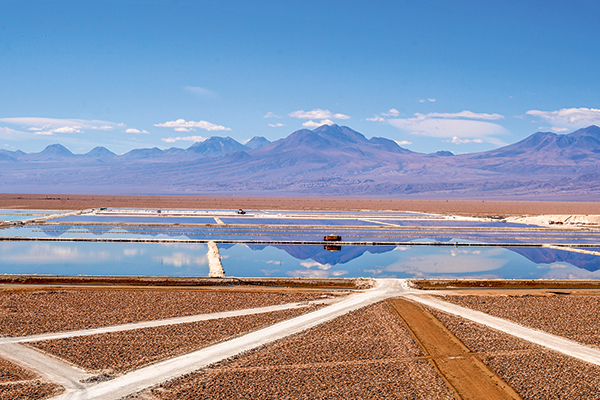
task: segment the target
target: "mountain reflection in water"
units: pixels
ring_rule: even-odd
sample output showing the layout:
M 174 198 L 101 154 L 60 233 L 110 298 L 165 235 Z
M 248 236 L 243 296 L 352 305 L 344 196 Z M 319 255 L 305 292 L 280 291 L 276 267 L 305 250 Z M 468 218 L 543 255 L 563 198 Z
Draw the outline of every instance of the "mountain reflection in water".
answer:
M 265 246 L 238 244 L 218 244 L 222 264 L 227 276 L 251 277 L 391 277 L 403 278 L 418 277 L 434 277 L 528 279 L 544 278 L 567 279 L 600 279 L 600 257 L 592 255 L 552 249 L 538 248 L 399 246 L 344 246 L 338 251 L 327 251 L 320 245 L 289 245 Z M 32 242 L 0 241 L 0 273 L 8 274 L 113 275 L 170 276 L 209 276 L 208 248 L 206 244 L 159 243 Z

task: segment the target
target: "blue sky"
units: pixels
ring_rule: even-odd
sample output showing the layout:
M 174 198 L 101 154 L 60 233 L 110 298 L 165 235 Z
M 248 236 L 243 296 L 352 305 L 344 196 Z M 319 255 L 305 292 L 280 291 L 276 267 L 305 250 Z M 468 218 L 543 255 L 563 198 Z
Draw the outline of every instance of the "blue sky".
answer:
M 42 150 L 47 144 L 60 143 L 79 154 L 101 145 L 119 154 L 138 147 L 189 147 L 194 141 L 216 135 L 243 141 L 259 135 L 274 141 L 302 128 L 330 122 L 348 126 L 368 136 L 385 136 L 421 153 L 448 149 L 456 153 L 483 151 L 520 140 L 538 130 L 562 133 L 600 122 L 599 79 L 600 2 L 594 1 L 297 1 L 58 1 L 4 0 L 0 2 L 0 148 L 30 152 Z

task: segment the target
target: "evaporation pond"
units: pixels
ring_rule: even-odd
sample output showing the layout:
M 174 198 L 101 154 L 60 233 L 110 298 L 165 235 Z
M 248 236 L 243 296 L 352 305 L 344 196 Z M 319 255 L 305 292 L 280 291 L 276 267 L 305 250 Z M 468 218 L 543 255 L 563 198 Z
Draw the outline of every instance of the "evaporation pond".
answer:
M 45 217 L 50 215 L 70 213 L 72 211 L 58 210 L 0 210 L 0 221 L 21 221 L 38 218 L 39 217 Z
M 194 217 L 148 216 L 116 216 L 112 215 L 108 216 L 88 215 L 80 215 L 76 216 L 61 217 L 51 220 L 58 222 L 102 223 L 110 223 L 117 224 L 121 223 L 126 224 L 134 224 L 138 223 L 145 224 L 215 224 L 217 223 L 214 217 Z
M 282 225 L 305 226 L 333 226 L 331 227 L 340 226 L 379 226 L 380 224 L 368 221 L 364 221 L 359 219 L 308 219 L 286 218 L 236 218 L 222 217 L 221 219 L 225 224 L 238 225 Z
M 327 251 L 322 246 L 310 245 L 263 246 L 249 245 L 218 245 L 226 276 L 251 277 L 301 277 L 308 278 L 385 277 L 408 278 L 414 277 L 463 278 L 542 279 L 600 279 L 600 256 L 545 248 L 455 247 L 408 246 L 404 247 L 382 246 L 344 246 L 338 251 Z M 208 276 L 207 244 L 151 243 L 40 242 L 26 242 L 4 241 L 0 243 L 0 273 L 8 274 L 108 275 L 173 276 Z

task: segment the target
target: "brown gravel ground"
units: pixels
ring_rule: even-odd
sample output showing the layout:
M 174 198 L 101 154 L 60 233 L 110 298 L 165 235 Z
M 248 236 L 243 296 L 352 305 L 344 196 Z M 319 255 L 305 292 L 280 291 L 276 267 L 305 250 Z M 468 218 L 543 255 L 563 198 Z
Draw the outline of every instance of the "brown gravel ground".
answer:
M 234 317 L 183 324 L 140 329 L 135 330 L 37 342 L 30 344 L 37 348 L 78 365 L 89 371 L 113 373 L 121 373 L 147 364 L 192 351 L 207 345 L 221 341 L 317 309 L 319 307 L 308 307 L 260 314 Z
M 39 381 L 37 375 L 10 362 L 4 359 L 0 359 L 0 400 L 27 399 L 41 399 L 62 391 L 62 387 L 51 383 Z
M 247 197 L 228 196 L 224 197 L 198 196 L 123 196 L 101 195 L 35 194 L 0 194 L 0 209 L 36 209 L 77 210 L 102 207 L 143 208 L 223 209 L 276 210 L 374 210 L 407 211 L 471 215 L 504 215 L 575 214 L 600 214 L 600 202 L 555 202 L 456 200 L 430 200 L 382 199 L 370 198 L 360 199 L 338 198 Z
M 321 297 L 321 293 L 297 293 L 215 292 L 187 290 L 104 290 L 100 289 L 55 290 L 49 289 L 28 291 L 8 291 L 0 292 L 0 333 L 12 336 L 21 336 L 49 332 L 91 328 L 133 322 L 257 307 L 310 300 Z
M 42 399 L 62 392 L 63 388 L 55 384 L 39 381 L 31 381 L 27 382 L 5 383 L 0 384 L 0 400 L 21 400 Z
M 449 292 L 449 295 L 454 294 L 492 294 L 496 295 L 507 294 L 538 294 L 544 289 L 557 291 L 574 290 L 582 294 L 600 294 L 600 282 L 596 280 L 565 280 L 535 279 L 524 280 L 516 279 L 416 279 L 409 279 L 409 285 L 414 288 L 425 290 L 443 290 Z
M 482 296 L 467 295 L 463 296 L 444 296 L 443 300 L 516 322 L 522 325 L 568 338 L 589 345 L 600 346 L 600 295 L 519 295 L 497 296 Z
M 328 323 L 320 325 L 301 334 L 274 343 L 263 348 L 249 353 L 229 363 L 230 368 L 286 365 L 373 360 L 396 357 L 421 357 L 425 355 L 413 339 L 404 324 L 387 303 L 379 303 L 338 318 Z
M 167 384 L 151 391 L 155 397 L 166 400 L 193 399 L 368 399 L 453 399 L 439 380 L 426 360 L 403 361 L 395 360 L 325 365 L 283 366 L 279 367 L 250 369 L 223 369 L 203 371 Z
M 525 399 L 535 400 L 600 399 L 600 367 L 546 349 L 542 347 L 453 315 L 448 314 L 429 308 L 431 312 L 471 350 L 478 353 L 482 360 L 508 383 Z
M 207 369 L 176 379 L 133 398 L 143 398 L 149 394 L 162 400 L 181 399 L 245 399 L 250 398 L 273 399 L 343 399 L 351 398 L 454 399 L 429 362 L 422 358 L 423 354 L 400 319 L 392 310 L 388 303 L 383 302 L 353 312 L 299 334 L 214 365 Z
M 24 380 L 28 380 L 36 378 L 36 375 L 31 372 L 20 367 L 4 359 L 0 359 L 0 383 L 6 382 L 10 382 Z

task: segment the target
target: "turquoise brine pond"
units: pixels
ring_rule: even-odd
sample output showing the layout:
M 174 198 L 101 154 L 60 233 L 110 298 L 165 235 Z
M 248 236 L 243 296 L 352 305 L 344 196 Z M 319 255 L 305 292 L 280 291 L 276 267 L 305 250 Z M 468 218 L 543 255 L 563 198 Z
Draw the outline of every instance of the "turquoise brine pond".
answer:
M 218 240 L 241 241 L 248 244 L 218 244 L 226 276 L 259 277 L 352 278 L 356 277 L 439 278 L 566 279 L 600 279 L 600 256 L 589 253 L 537 247 L 497 247 L 490 244 L 570 244 L 594 246 L 598 243 L 598 231 L 591 229 L 557 230 L 545 227 L 472 219 L 445 219 L 440 216 L 411 213 L 272 211 L 249 211 L 247 215 L 237 215 L 235 210 L 143 210 L 109 210 L 99 213 L 64 216 L 70 211 L 0 210 L 0 220 L 13 221 L 33 220 L 50 215 L 58 216 L 45 223 L 6 224 L 0 235 L 8 240 L 0 241 L 0 274 L 15 274 L 165 276 L 208 276 L 207 244 L 189 243 L 69 242 L 73 239 L 161 239 L 177 241 L 194 240 Z M 326 250 L 321 245 L 256 245 L 252 241 L 319 241 L 328 234 L 341 235 L 346 242 L 376 242 L 386 244 L 381 246 L 343 246 L 337 251 Z M 410 243 L 485 243 L 482 247 L 455 246 L 443 247 L 410 245 Z M 65 242 L 39 241 L 24 242 L 9 240 L 20 236 Z M 408 244 L 398 247 L 391 242 Z M 596 252 L 600 249 L 586 248 Z
M 340 251 L 327 251 L 322 246 L 310 245 L 261 246 L 238 244 L 234 245 L 218 245 L 226 276 L 249 277 L 290 277 L 319 278 L 380 277 L 410 278 L 416 277 L 448 278 L 559 279 L 600 279 L 600 256 L 544 248 L 498 247 L 362 246 L 343 246 Z M 145 276 L 208 276 L 207 244 L 152 243 L 36 242 L 20 242 L 6 241 L 0 243 L 0 274 L 98 275 Z

